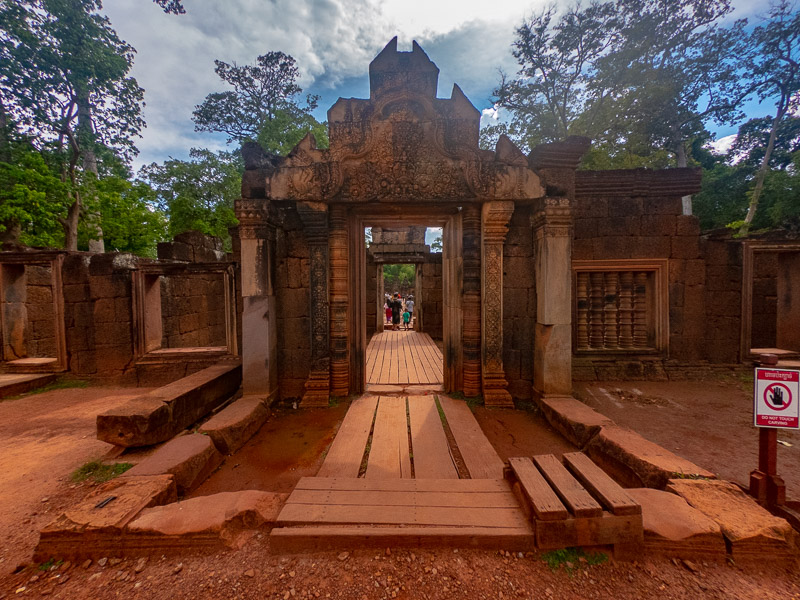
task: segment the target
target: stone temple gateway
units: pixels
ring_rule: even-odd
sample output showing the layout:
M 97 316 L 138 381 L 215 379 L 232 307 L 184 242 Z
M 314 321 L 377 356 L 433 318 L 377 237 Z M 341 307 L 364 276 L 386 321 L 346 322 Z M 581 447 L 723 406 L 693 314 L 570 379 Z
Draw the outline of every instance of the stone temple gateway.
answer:
M 242 200 L 237 204 L 238 240 L 242 276 L 243 382 L 244 394 L 285 394 L 284 384 L 296 385 L 301 377 L 303 405 L 327 404 L 330 396 L 346 396 L 364 390 L 365 302 L 364 227 L 443 226 L 442 287 L 445 390 L 483 397 L 488 405 L 511 406 L 525 372 L 528 382 L 522 396 L 568 395 L 571 391 L 571 229 L 576 167 L 589 142 L 583 138 L 537 148 L 528 158 L 505 137 L 493 152 L 478 149 L 480 113 L 455 85 L 449 99 L 437 98 L 438 69 L 415 42 L 411 52 L 398 52 L 396 38 L 370 64 L 370 99 L 340 99 L 329 111 L 330 149 L 318 149 L 312 136 L 306 137 L 284 160 L 265 156 L 248 147 Z M 307 247 L 309 308 L 304 335 L 310 342 L 296 358 L 308 358 L 309 370 L 282 381 L 281 353 L 296 353 L 283 330 L 275 286 L 276 236 L 290 234 Z M 510 374 L 506 367 L 504 307 L 521 299 L 533 344 L 528 355 L 516 361 Z M 504 250 L 511 227 L 514 237 L 525 237 L 521 256 L 506 257 Z M 514 298 L 504 297 L 508 275 L 515 278 Z M 298 233 L 281 231 L 290 221 Z

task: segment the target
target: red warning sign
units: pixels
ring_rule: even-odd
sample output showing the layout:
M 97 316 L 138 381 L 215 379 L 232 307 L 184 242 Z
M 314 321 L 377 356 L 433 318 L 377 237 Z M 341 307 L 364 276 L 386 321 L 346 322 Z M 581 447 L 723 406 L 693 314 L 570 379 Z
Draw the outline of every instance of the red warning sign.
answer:
M 754 425 L 762 427 L 785 428 L 800 429 L 800 371 L 786 369 L 764 368 L 756 368 L 754 386 Z

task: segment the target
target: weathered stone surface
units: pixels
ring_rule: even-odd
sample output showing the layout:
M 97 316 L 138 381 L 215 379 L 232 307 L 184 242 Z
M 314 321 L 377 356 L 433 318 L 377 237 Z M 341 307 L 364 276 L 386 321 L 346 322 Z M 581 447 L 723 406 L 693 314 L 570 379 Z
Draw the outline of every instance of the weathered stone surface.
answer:
M 224 362 L 194 373 L 102 414 L 97 416 L 97 436 L 99 440 L 126 447 L 146 446 L 166 441 L 207 414 L 236 392 L 241 382 L 241 366 L 233 362 Z
M 176 498 L 176 486 L 172 475 L 157 475 L 144 477 L 125 477 L 103 484 L 88 494 L 85 499 L 60 515 L 41 531 L 39 543 L 34 554 L 34 560 L 45 560 L 51 557 L 66 557 L 91 555 L 95 544 L 99 541 L 119 536 L 127 524 L 135 518 L 144 508 L 174 502 Z M 105 506 L 99 508 L 97 504 L 112 498 Z
M 143 511 L 138 518 L 128 525 L 127 530 L 132 534 L 148 534 L 152 536 L 184 536 L 188 537 L 212 534 L 230 542 L 236 533 L 244 529 L 254 529 L 275 521 L 288 495 L 252 490 L 236 492 L 225 492 L 192 499 Z
M 168 442 L 125 474 L 130 477 L 169 474 L 174 476 L 176 486 L 179 494 L 185 494 L 199 485 L 221 464 L 223 457 L 216 449 L 210 437 L 198 434 L 191 434 L 178 437 Z
M 538 398 L 537 403 L 550 424 L 566 438 L 580 448 L 584 447 L 600 430 L 604 426 L 613 425 L 613 421 L 592 409 L 582 402 L 572 397 L 552 397 L 548 398 Z
M 616 425 L 609 425 L 604 427 L 590 440 L 585 449 L 588 455 L 616 480 L 627 487 L 643 487 L 663 489 L 669 480 L 677 475 L 715 478 L 714 474 L 646 439 L 632 430 Z
M 269 416 L 270 412 L 266 404 L 266 399 L 262 396 L 246 396 L 235 401 L 209 420 L 200 428 L 199 432 L 208 435 L 220 453 L 227 455 L 235 452 L 245 444 L 261 427 Z
M 672 492 L 685 499 L 688 504 L 705 514 L 717 523 L 730 546 L 734 558 L 762 558 L 791 555 L 797 553 L 797 535 L 787 521 L 772 515 L 731 482 L 703 480 L 673 479 L 668 482 L 667 491 Z
M 3 398 L 24 393 L 41 386 L 48 384 L 55 380 L 56 375 L 52 374 L 0 374 L 0 398 Z
M 721 556 L 726 553 L 726 547 L 719 525 L 713 520 L 698 510 L 689 506 L 685 500 L 675 494 L 659 490 L 643 488 L 625 490 L 642 506 L 644 537 L 646 549 L 669 555 L 684 557 L 702 555 L 712 555 Z

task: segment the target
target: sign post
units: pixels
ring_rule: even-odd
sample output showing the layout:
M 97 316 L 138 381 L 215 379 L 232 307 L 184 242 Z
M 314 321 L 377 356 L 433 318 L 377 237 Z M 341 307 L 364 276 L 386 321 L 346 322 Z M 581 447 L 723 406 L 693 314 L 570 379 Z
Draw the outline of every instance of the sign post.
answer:
M 777 473 L 777 428 L 800 429 L 800 371 L 776 368 L 777 356 L 765 353 L 761 358 L 761 367 L 755 368 L 754 387 L 754 425 L 759 427 L 759 454 L 758 469 L 750 474 L 750 492 L 762 505 L 769 506 L 785 505 L 785 485 L 782 479 Z

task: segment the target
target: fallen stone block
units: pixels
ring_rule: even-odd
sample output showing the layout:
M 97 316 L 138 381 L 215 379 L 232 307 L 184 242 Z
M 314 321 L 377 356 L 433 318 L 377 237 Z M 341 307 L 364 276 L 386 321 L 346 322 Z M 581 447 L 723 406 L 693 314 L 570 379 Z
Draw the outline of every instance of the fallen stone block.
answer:
M 145 508 L 174 502 L 177 496 L 173 475 L 157 475 L 144 477 L 123 477 L 103 484 L 91 492 L 79 503 L 61 514 L 42 530 L 33 560 L 42 561 L 53 557 L 64 558 L 91 556 L 100 548 L 107 549 L 109 541 L 117 538 L 128 524 Z
M 593 460 L 622 485 L 626 487 L 641 487 L 664 489 L 668 481 L 677 476 L 715 478 L 714 474 L 646 439 L 630 429 L 615 425 L 602 426 L 600 431 L 589 441 L 584 450 Z
M 700 511 L 692 507 L 682 498 L 675 494 L 664 491 L 645 488 L 626 489 L 626 492 L 642 506 L 645 549 L 664 555 L 682 558 L 720 558 L 726 555 L 726 545 L 719 525 Z
M 667 486 L 667 490 L 685 499 L 687 503 L 715 521 L 719 526 L 735 559 L 756 559 L 761 560 L 792 559 L 797 557 L 797 535 L 788 522 L 771 514 L 737 486 L 729 482 L 704 480 L 672 479 Z
M 592 409 L 582 402 L 572 397 L 552 397 L 550 398 L 540 398 L 537 402 L 548 422 L 560 433 L 579 448 L 583 448 L 604 426 L 613 425 L 613 421 Z
M 34 389 L 49 384 L 56 379 L 56 374 L 0 374 L 0 398 L 4 398 L 17 395 L 23 394 Z
M 97 416 L 97 438 L 102 441 L 126 447 L 134 447 L 152 445 L 168 440 L 209 413 L 238 391 L 241 381 L 241 365 L 233 362 L 224 362 L 189 375 Z
M 232 545 L 238 533 L 246 529 L 255 529 L 274 522 L 288 495 L 252 490 L 235 492 L 225 492 L 191 499 L 143 511 L 127 528 L 129 534 L 137 536 L 149 536 L 157 546 L 163 547 L 169 540 L 154 541 L 160 537 L 193 539 L 220 539 L 227 545 Z
M 231 404 L 210 419 L 199 429 L 200 433 L 207 434 L 211 439 L 219 452 L 225 455 L 233 454 L 240 448 L 258 431 L 268 418 L 270 413 L 263 396 L 245 396 Z
M 200 485 L 223 461 L 223 457 L 216 449 L 210 437 L 199 434 L 191 434 L 180 436 L 168 442 L 124 474 L 130 477 L 169 474 L 174 476 L 176 486 L 179 495 L 184 495 Z

